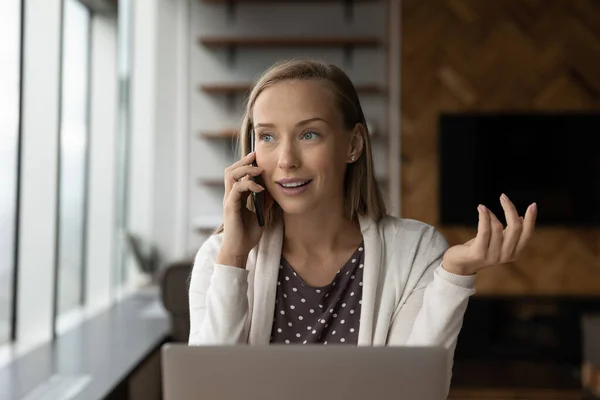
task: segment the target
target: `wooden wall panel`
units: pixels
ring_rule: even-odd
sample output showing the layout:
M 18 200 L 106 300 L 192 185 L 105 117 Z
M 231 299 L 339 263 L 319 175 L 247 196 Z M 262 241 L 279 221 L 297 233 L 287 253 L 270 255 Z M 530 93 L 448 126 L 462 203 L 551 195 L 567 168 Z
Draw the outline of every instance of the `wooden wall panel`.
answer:
M 438 226 L 438 190 L 437 117 L 442 112 L 517 110 L 600 110 L 600 0 L 427 0 L 403 0 L 402 17 L 402 174 L 402 217 L 417 219 Z M 477 276 L 478 295 L 600 295 L 600 230 L 539 228 L 530 246 L 517 263 L 487 269 Z M 474 229 L 441 229 L 451 245 L 463 242 L 477 234 Z

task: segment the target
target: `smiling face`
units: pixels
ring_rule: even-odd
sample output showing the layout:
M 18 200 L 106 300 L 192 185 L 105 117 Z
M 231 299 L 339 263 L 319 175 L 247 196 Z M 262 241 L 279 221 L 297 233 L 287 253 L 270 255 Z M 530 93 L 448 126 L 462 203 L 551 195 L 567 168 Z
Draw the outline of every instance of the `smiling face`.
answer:
M 356 154 L 352 149 L 353 133 L 344 129 L 342 115 L 338 108 L 334 94 L 325 83 L 318 81 L 283 81 L 267 88 L 258 96 L 254 104 L 252 117 L 256 138 L 256 159 L 259 166 L 264 169 L 263 177 L 266 188 L 285 213 L 298 215 L 312 212 L 325 213 L 338 207 L 343 207 L 343 190 L 345 170 L 351 155 Z

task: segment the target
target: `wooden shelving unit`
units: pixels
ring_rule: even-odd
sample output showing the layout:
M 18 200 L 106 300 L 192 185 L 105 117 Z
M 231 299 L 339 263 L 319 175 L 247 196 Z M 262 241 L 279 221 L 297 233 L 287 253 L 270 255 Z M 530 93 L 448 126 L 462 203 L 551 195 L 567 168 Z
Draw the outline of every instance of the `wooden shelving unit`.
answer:
M 214 83 L 210 84 L 199 84 L 197 90 L 207 94 L 220 94 L 225 95 L 246 94 L 251 90 L 252 84 L 250 83 L 235 83 L 231 84 L 225 83 Z M 375 84 L 364 84 L 360 85 L 356 85 L 356 89 L 359 94 L 385 94 L 385 90 L 381 87 Z
M 198 152 L 203 155 L 211 151 L 213 146 L 228 146 L 239 138 L 239 127 L 234 118 L 227 121 L 220 120 L 238 113 L 243 98 L 247 97 L 251 91 L 255 74 L 245 65 L 241 65 L 241 57 L 251 57 L 261 61 L 273 58 L 279 50 L 300 51 L 306 53 L 330 54 L 334 59 L 340 59 L 341 68 L 352 70 L 369 71 L 359 77 L 364 80 L 380 82 L 379 57 L 376 62 L 362 55 L 385 53 L 389 37 L 380 35 L 377 25 L 386 19 L 369 12 L 375 4 L 385 6 L 384 0 L 197 0 L 198 15 L 207 15 L 223 21 L 214 21 L 220 29 L 199 31 L 191 37 L 194 47 L 191 57 L 203 56 L 196 61 L 209 57 L 227 63 L 222 66 L 230 72 L 240 71 L 219 79 L 213 79 L 200 72 L 194 72 L 195 83 L 191 90 L 201 95 L 204 100 L 213 100 L 217 106 L 230 108 L 220 119 L 205 118 L 206 125 L 196 125 L 195 118 L 192 133 L 194 139 L 199 142 Z M 285 33 L 285 26 L 280 29 L 269 29 L 270 11 L 260 16 L 265 23 L 264 29 L 254 30 L 243 20 L 248 14 L 256 15 L 257 10 L 253 10 L 255 4 L 260 4 L 260 10 L 272 10 L 274 19 L 276 14 L 294 19 L 301 17 L 308 20 L 323 7 L 323 12 L 339 15 L 331 20 L 334 25 L 325 32 L 309 31 L 305 35 Z M 209 170 L 204 166 L 192 172 L 192 185 L 202 196 L 200 201 L 213 202 L 212 196 L 224 190 L 223 172 L 213 168 Z M 387 85 L 382 80 L 381 83 L 355 83 L 356 90 L 362 101 L 371 106 L 388 99 L 390 93 Z M 221 222 L 205 214 L 202 206 L 193 211 L 201 215 L 191 223 L 191 229 L 199 235 L 211 234 Z M 374 142 L 388 141 L 386 122 L 375 112 L 370 121 L 367 115 L 367 123 L 372 130 L 370 138 Z M 372 29 L 359 35 L 351 28 L 363 12 L 373 14 Z M 389 172 L 382 169 L 376 178 L 384 195 L 394 181 L 388 178 Z M 293 12 L 286 12 L 286 4 L 295 4 L 288 9 Z M 209 192 L 210 196 L 204 196 L 204 192 Z M 356 62 L 358 69 L 352 67 Z M 204 110 L 197 110 L 201 115 Z

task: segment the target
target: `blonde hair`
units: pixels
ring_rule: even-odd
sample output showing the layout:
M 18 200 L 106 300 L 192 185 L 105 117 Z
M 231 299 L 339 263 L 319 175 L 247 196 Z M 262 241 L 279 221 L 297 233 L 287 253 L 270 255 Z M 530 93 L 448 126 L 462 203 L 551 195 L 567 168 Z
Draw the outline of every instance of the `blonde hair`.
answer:
M 334 94 L 340 111 L 342 115 L 344 129 L 353 130 L 357 124 L 362 124 L 364 128 L 363 140 L 364 144 L 363 153 L 355 162 L 348 164 L 345 176 L 344 189 L 344 208 L 346 217 L 353 220 L 357 219 L 359 215 L 368 216 L 377 223 L 388 213 L 378 184 L 376 180 L 370 138 L 364 114 L 355 87 L 347 75 L 339 68 L 331 64 L 309 59 L 293 59 L 276 63 L 263 73 L 261 77 L 256 81 L 249 95 L 239 134 L 238 142 L 241 158 L 250 153 L 250 134 L 253 125 L 252 116 L 253 107 L 258 96 L 267 88 L 283 81 L 293 80 L 297 81 L 312 80 L 325 82 Z M 282 211 L 278 204 L 274 203 L 270 211 L 265 217 L 265 226 L 269 227 L 281 219 Z M 222 231 L 223 225 L 216 230 L 217 234 Z

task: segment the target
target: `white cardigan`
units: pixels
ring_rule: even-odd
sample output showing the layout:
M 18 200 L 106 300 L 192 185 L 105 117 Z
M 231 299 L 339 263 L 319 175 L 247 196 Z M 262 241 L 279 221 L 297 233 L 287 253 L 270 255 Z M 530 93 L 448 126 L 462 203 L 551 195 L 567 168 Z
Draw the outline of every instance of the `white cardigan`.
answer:
M 447 272 L 441 265 L 443 255 L 448 247 L 447 240 L 433 227 L 418 221 L 387 216 L 377 224 L 369 218 L 360 217 L 359 222 L 364 241 L 364 267 L 362 304 L 358 340 L 358 346 L 410 345 L 415 346 L 444 345 L 449 351 L 449 385 L 454 351 L 469 297 L 475 293 L 474 276 L 460 276 Z M 277 283 L 283 240 L 283 228 L 281 224 L 265 231 L 258 245 L 249 254 L 246 269 L 217 264 L 216 259 L 223 235 L 213 235 L 200 247 L 194 262 L 189 291 L 190 321 L 189 345 L 223 345 L 243 343 L 256 344 L 269 344 L 274 311 Z

